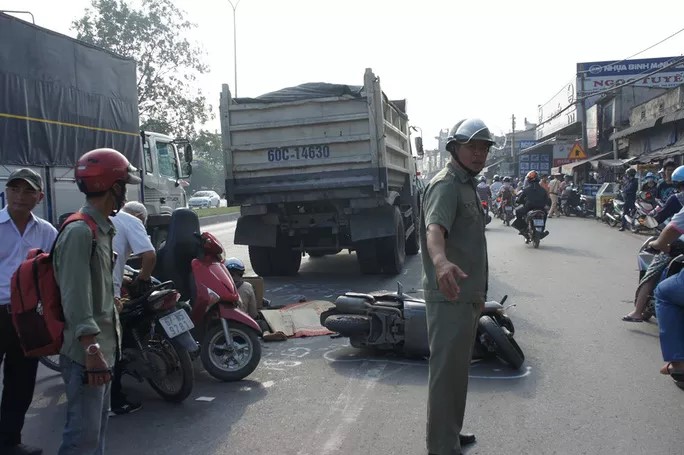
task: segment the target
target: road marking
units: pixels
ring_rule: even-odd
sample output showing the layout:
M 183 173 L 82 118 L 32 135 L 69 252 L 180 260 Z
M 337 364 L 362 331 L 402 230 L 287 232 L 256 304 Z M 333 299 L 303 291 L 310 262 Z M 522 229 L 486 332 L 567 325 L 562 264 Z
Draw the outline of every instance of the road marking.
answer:
M 317 455 L 326 455 L 338 453 L 353 424 L 357 421 L 367 402 L 367 398 L 371 393 L 386 368 L 387 363 L 380 363 L 372 367 L 369 362 L 364 361 L 347 381 L 345 387 L 331 405 L 329 412 L 321 421 L 313 433 L 313 441 L 312 445 L 324 435 L 330 434 L 323 444 L 322 449 L 314 451 Z M 309 453 L 305 449 L 298 451 L 298 455 L 305 455 Z

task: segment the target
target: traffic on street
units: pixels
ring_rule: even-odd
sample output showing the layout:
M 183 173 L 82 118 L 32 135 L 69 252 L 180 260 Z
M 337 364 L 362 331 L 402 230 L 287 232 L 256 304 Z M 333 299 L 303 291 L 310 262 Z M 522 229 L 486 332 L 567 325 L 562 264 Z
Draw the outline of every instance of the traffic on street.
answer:
M 485 229 L 490 253 L 490 298 L 499 299 L 508 294 L 509 313 L 516 327 L 515 337 L 525 354 L 525 365 L 516 372 L 498 360 L 472 363 L 465 428 L 478 434 L 478 442 L 467 454 L 514 453 L 635 453 L 677 453 L 684 442 L 679 426 L 681 391 L 657 371 L 662 364 L 656 322 L 629 325 L 619 318 L 632 307 L 637 278 L 636 253 L 645 237 L 616 231 L 594 219 L 564 218 L 549 220 L 550 235 L 538 250 L 526 245 L 514 230 L 496 219 Z M 126 379 L 125 384 L 145 406 L 137 413 L 110 419 L 108 453 L 265 454 L 414 453 L 423 453 L 428 361 L 353 349 L 346 339 L 327 336 L 263 343 L 263 360 L 253 374 L 241 382 L 225 383 L 213 379 L 195 362 L 196 383 L 192 395 L 182 404 L 166 403 L 145 385 Z M 332 300 L 348 291 L 367 292 L 383 289 L 393 290 L 399 280 L 409 295 L 421 296 L 421 265 L 417 257 L 410 260 L 404 273 L 396 277 L 361 276 L 353 254 L 342 253 L 322 258 L 305 258 L 296 278 L 267 278 L 266 297 L 276 304 L 292 303 L 303 296 L 310 300 Z M 65 402 L 61 377 L 41 367 L 34 400 L 27 416 L 25 435 L 51 452 L 59 445 Z M 207 227 L 226 245 L 226 254 L 248 260 L 247 248 L 231 244 L 235 221 Z

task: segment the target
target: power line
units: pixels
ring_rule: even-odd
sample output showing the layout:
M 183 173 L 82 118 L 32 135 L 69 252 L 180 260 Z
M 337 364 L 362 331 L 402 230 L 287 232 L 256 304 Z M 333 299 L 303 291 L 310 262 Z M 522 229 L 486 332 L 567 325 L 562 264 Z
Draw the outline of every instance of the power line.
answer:
M 630 56 L 623 59 L 601 67 L 602 70 L 609 67 L 626 61 L 647 51 L 672 38 L 680 33 L 684 31 L 684 28 L 682 28 L 667 37 L 648 47 Z M 587 73 L 591 70 L 585 70 L 578 73 Z

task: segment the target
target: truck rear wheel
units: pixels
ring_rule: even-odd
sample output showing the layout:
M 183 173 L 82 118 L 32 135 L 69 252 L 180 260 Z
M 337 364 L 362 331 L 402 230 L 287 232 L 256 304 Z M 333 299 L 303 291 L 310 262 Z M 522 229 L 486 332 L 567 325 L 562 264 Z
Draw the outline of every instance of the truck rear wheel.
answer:
M 417 218 L 415 212 L 411 216 L 411 220 L 415 229 L 413 231 L 406 240 L 405 251 L 406 255 L 415 255 L 419 253 L 420 249 L 419 227 Z
M 386 237 L 379 240 L 379 255 L 383 271 L 388 274 L 396 275 L 400 273 L 403 269 L 406 257 L 406 244 L 403 217 L 398 207 L 395 207 L 394 216 L 395 234 L 390 237 Z
M 361 272 L 364 274 L 377 274 L 381 272 L 381 268 L 378 256 L 378 243 L 379 239 L 367 239 L 357 243 L 356 248 L 357 260 L 359 264 Z
M 274 248 L 255 246 L 250 246 L 248 247 L 250 262 L 256 274 L 260 276 L 271 276 L 275 273 L 271 262 L 271 254 L 270 250 L 274 250 Z

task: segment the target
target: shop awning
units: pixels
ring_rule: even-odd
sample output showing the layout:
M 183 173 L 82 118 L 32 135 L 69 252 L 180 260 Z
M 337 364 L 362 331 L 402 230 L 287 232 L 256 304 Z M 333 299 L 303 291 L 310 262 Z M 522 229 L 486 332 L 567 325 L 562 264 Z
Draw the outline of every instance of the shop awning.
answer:
M 657 117 L 659 118 L 647 120 L 631 126 L 625 129 L 619 131 L 615 133 L 610 136 L 610 140 L 615 140 L 621 138 L 626 137 L 640 131 L 650 128 L 654 127 L 663 117 Z
M 571 163 L 565 164 L 560 167 L 562 173 L 567 174 L 571 174 L 574 168 L 587 164 L 593 161 L 601 159 L 613 154 L 613 152 L 607 152 L 602 154 L 582 160 L 579 160 Z
M 676 156 L 684 153 L 684 139 L 680 139 L 680 140 L 673 144 L 669 146 L 653 151 L 643 154 L 637 157 L 634 161 L 636 163 L 646 164 L 655 161 L 661 160 L 670 157 Z
M 675 121 L 684 119 L 684 109 L 681 109 L 669 114 L 668 114 L 663 117 L 662 123 L 666 123 L 673 122 Z
M 523 155 L 538 149 L 546 145 L 553 144 L 558 141 L 556 137 L 552 137 L 552 138 L 547 139 L 536 144 L 521 150 L 518 154 L 518 156 Z

